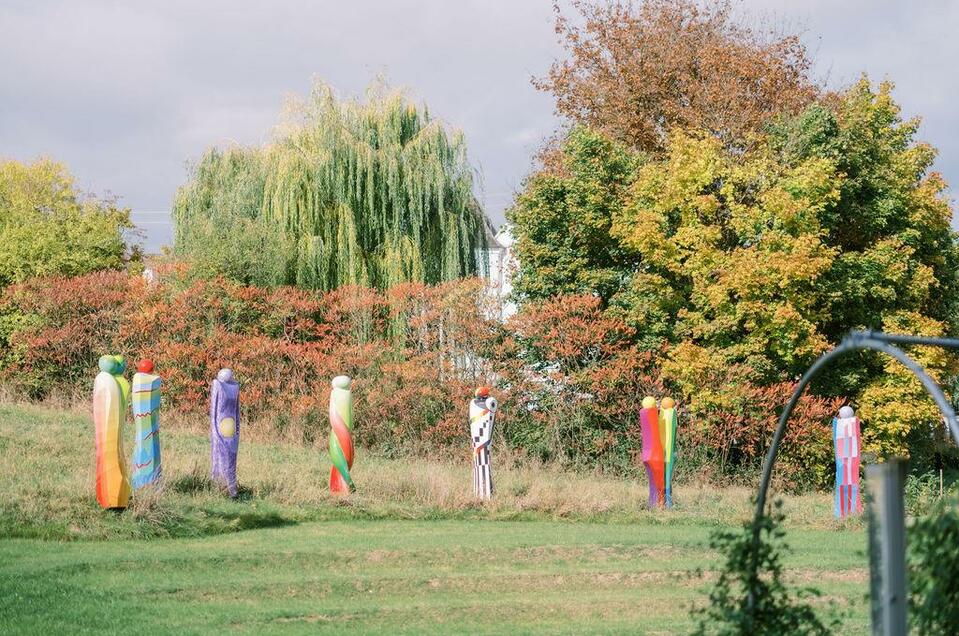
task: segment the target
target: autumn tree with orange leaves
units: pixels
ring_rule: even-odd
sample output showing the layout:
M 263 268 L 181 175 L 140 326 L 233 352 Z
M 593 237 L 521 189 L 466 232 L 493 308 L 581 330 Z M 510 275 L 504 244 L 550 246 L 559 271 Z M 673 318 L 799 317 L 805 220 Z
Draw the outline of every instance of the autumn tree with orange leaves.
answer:
M 729 1 L 708 5 L 689 0 L 648 0 L 636 6 L 621 2 L 595 3 L 576 0 L 571 5 L 577 15 L 567 15 L 555 4 L 556 28 L 569 58 L 554 63 L 546 76 L 534 81 L 535 86 L 555 95 L 557 114 L 600 131 L 637 149 L 659 153 L 665 149 L 670 128 L 679 127 L 706 131 L 731 146 L 746 147 L 770 120 L 779 114 L 795 114 L 818 97 L 819 90 L 809 77 L 810 60 L 798 36 L 750 28 L 736 21 Z

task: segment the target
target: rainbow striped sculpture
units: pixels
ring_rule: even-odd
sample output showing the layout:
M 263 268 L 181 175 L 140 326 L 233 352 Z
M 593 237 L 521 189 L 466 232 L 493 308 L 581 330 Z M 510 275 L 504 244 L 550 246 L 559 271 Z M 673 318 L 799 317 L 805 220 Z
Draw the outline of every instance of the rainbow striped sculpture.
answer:
M 839 416 L 833 420 L 833 439 L 835 448 L 836 470 L 836 481 L 834 505 L 834 515 L 839 519 L 855 514 L 859 514 L 862 510 L 859 485 L 861 438 L 861 429 L 859 420 L 850 406 L 843 406 L 839 412 Z
M 667 508 L 671 508 L 673 504 L 671 488 L 675 455 L 675 440 L 677 428 L 677 418 L 674 399 L 667 397 L 662 400 L 659 415 L 659 432 L 661 444 L 663 448 L 665 467 L 665 475 L 664 503 Z
M 331 427 L 331 434 L 329 440 L 329 452 L 332 464 L 330 478 L 330 492 L 336 494 L 348 494 L 356 488 L 350 474 L 353 463 L 354 451 L 352 436 L 353 422 L 351 384 L 351 378 L 344 375 L 335 377 L 332 381 L 332 389 L 330 397 L 329 416 Z
M 475 397 L 469 403 L 469 421 L 472 444 L 473 470 L 473 493 L 477 498 L 487 500 L 491 498 L 493 491 L 493 485 L 491 473 L 490 452 L 490 445 L 498 403 L 495 398 L 489 396 L 489 387 L 479 387 L 475 393 Z
M 96 494 L 99 505 L 105 509 L 122 509 L 128 505 L 130 489 L 123 457 L 121 433 L 126 414 L 123 389 L 117 377 L 121 379 L 125 363 L 121 356 L 104 355 L 99 360 L 100 372 L 95 379 L 93 395 L 93 414 L 95 430 L 96 465 Z
M 159 418 L 161 378 L 153 374 L 154 366 L 152 360 L 141 360 L 137 367 L 138 371 L 133 377 L 132 390 L 132 405 L 135 434 L 135 444 L 132 459 L 132 488 L 137 489 L 157 481 L 162 475 L 159 434 Z
M 664 471 L 665 463 L 663 446 L 660 439 L 659 422 L 659 416 L 655 398 L 647 396 L 642 401 L 642 407 L 640 413 L 642 441 L 642 453 L 643 463 L 647 473 L 649 484 L 649 492 L 648 507 L 652 508 L 663 506 L 665 498 L 665 484 Z
M 210 432 L 211 454 L 211 478 L 214 482 L 226 486 L 230 497 L 236 497 L 238 493 L 236 467 L 240 429 L 239 385 L 234 378 L 232 370 L 225 368 L 220 370 L 211 385 L 210 406 L 211 427 Z

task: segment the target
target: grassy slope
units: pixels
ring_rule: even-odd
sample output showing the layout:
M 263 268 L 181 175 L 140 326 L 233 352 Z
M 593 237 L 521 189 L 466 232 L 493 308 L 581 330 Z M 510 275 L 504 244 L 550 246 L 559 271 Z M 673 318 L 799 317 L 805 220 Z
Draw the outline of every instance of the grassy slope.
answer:
M 689 628 L 688 605 L 702 600 L 704 582 L 690 576 L 697 568 L 710 569 L 718 557 L 705 547 L 711 527 L 734 522 L 748 513 L 747 493 L 688 486 L 676 489 L 679 509 L 669 514 L 638 511 L 644 485 L 511 463 L 499 472 L 500 495 L 491 507 L 476 507 L 468 498 L 468 469 L 457 463 L 434 462 L 409 464 L 359 455 L 356 477 L 362 491 L 347 503 L 330 499 L 323 487 L 329 466 L 318 450 L 244 441 L 239 475 L 247 490 L 242 501 L 228 502 L 205 481 L 206 442 L 197 435 L 164 430 L 166 491 L 144 494 L 125 514 L 101 513 L 93 498 L 91 425 L 86 415 L 35 408 L 3 406 L 0 415 L 0 536 L 82 539 L 78 541 L 10 538 L 0 541 L 0 626 L 19 633 L 82 633 L 128 631 L 134 625 L 149 633 L 234 631 L 441 633 L 448 632 L 681 633 Z M 790 569 L 797 583 L 814 584 L 851 611 L 847 632 L 864 634 L 866 577 L 862 528 L 836 529 L 829 520 L 828 497 L 791 498 Z

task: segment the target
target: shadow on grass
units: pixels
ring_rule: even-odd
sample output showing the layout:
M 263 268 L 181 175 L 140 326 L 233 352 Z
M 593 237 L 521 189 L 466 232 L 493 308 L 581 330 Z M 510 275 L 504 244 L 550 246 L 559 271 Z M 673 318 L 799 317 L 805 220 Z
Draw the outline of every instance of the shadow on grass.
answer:
M 194 495 L 214 493 L 222 494 L 228 499 L 235 502 L 251 502 L 255 497 L 254 491 L 246 486 L 238 485 L 237 496 L 229 498 L 226 487 L 221 484 L 212 481 L 208 475 L 198 473 L 194 471 L 172 481 L 169 487 L 175 493 L 187 495 Z
M 222 524 L 222 531 L 231 532 L 290 526 L 297 525 L 298 521 L 274 511 L 247 511 L 241 512 L 215 511 L 206 511 L 210 518 Z
M 192 495 L 215 492 L 219 490 L 219 486 L 213 483 L 209 476 L 198 465 L 194 465 L 193 469 L 189 472 L 173 480 L 169 484 L 169 488 L 174 492 L 182 494 Z

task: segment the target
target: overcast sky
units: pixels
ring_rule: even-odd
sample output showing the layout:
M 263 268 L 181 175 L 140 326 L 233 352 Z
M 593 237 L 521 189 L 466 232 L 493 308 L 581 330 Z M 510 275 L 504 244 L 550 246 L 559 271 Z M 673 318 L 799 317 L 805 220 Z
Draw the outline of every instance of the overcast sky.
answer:
M 379 73 L 429 105 L 432 112 L 465 132 L 472 160 L 482 176 L 478 195 L 496 225 L 531 165 L 531 155 L 556 125 L 551 97 L 532 88 L 529 77 L 543 74 L 561 51 L 552 29 L 551 0 L 274 0 L 267 2 L 228 0 L 99 1 L 5 0 L 0 7 L 0 156 L 28 160 L 44 154 L 66 163 L 84 189 L 99 194 L 113 193 L 134 210 L 134 217 L 149 234 L 148 248 L 169 240 L 168 213 L 175 190 L 186 178 L 185 161 L 197 158 L 207 146 L 267 141 L 287 94 L 305 94 L 316 75 L 347 95 L 358 94 Z M 743 0 L 742 12 L 783 22 L 802 31 L 817 64 L 816 73 L 835 87 L 851 83 L 865 70 L 873 79 L 892 78 L 906 115 L 923 115 L 922 138 L 941 149 L 937 167 L 959 193 L 959 36 L 959 3 L 946 0 L 916 3 L 875 0 Z

